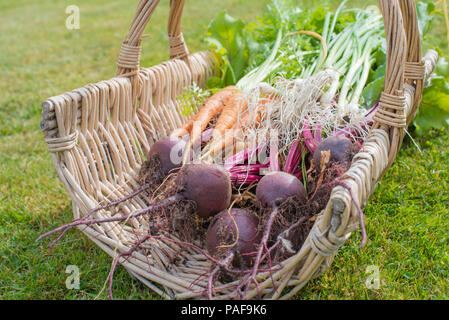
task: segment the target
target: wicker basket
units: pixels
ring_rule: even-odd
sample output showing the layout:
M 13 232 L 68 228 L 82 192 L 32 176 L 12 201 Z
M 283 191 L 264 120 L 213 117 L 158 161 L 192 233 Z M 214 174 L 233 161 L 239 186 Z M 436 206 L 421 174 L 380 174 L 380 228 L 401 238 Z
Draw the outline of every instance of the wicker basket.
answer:
M 207 52 L 189 54 L 181 32 L 181 17 L 185 0 L 171 0 L 168 26 L 170 61 L 148 68 L 139 68 L 142 34 L 160 0 L 141 0 L 128 35 L 122 45 L 117 64 L 119 69 L 115 78 L 86 86 L 46 100 L 43 104 L 43 118 L 41 126 L 58 175 L 72 199 L 74 218 L 79 217 L 98 205 L 124 196 L 137 187 L 136 175 L 152 143 L 168 134 L 187 120 L 180 112 L 176 98 L 182 93 L 183 88 L 195 82 L 200 86 L 216 72 L 214 58 Z M 364 206 L 381 178 L 392 164 L 401 145 L 405 129 L 415 115 L 421 99 L 423 84 L 432 72 L 438 59 L 436 52 L 430 51 L 422 58 L 416 7 L 413 0 L 379 0 L 384 19 L 388 46 L 385 85 L 373 127 L 362 149 L 355 157 L 351 167 L 344 177 L 344 181 L 349 188 L 335 187 L 325 210 L 320 214 L 300 252 L 284 261 L 281 269 L 270 274 L 262 273 L 257 276 L 259 282 L 258 289 L 254 286 L 247 293 L 247 299 L 259 297 L 273 299 L 291 297 L 311 279 L 320 275 L 328 268 L 340 247 L 344 244 L 359 221 L 358 208 Z M 128 260 L 121 259 L 120 263 L 133 275 L 154 291 L 168 299 L 202 298 L 208 281 L 197 281 L 200 275 L 210 272 L 210 263 L 203 255 L 188 247 L 183 247 L 171 241 L 152 240 L 145 243 L 147 255 L 136 252 Z M 148 223 L 142 218 L 130 221 L 127 225 L 110 223 L 80 228 L 87 236 L 111 256 L 128 251 L 136 239 L 133 232 L 144 232 Z M 129 214 L 148 205 L 143 197 L 136 197 L 115 210 L 98 212 L 98 218 Z M 230 290 L 223 285 L 216 292 L 217 298 L 229 298 Z

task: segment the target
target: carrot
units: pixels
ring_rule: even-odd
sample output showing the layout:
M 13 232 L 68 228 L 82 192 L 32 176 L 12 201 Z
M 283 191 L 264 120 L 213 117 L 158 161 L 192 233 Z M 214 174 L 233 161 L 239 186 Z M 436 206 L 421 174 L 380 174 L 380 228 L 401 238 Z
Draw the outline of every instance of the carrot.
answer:
M 189 160 L 188 158 L 191 153 L 192 146 L 200 137 L 202 133 L 207 127 L 210 121 L 218 114 L 223 110 L 226 101 L 236 92 L 237 88 L 233 86 L 229 86 L 218 92 L 208 99 L 206 103 L 200 108 L 199 112 L 195 115 L 184 125 L 180 128 L 174 131 L 171 136 L 175 136 L 181 134 L 181 136 L 190 133 L 190 140 L 185 149 L 183 159 L 183 165 Z
M 248 103 L 242 92 L 237 92 L 228 100 L 224 107 L 222 112 L 219 117 L 215 126 L 212 139 L 212 144 L 217 139 L 225 134 L 225 131 L 233 127 L 237 121 L 239 116 L 247 109 Z
M 219 134 L 215 135 L 215 139 L 210 142 L 210 147 L 209 151 L 207 155 L 212 155 L 226 147 L 234 144 L 236 139 L 240 137 L 243 132 L 244 128 L 248 125 L 258 124 L 266 117 L 265 106 L 266 104 L 274 99 L 274 95 L 271 94 L 262 99 L 260 103 L 256 108 L 254 113 L 247 112 L 242 116 L 240 121 L 237 122 L 232 130 L 228 130 L 223 134 Z M 217 129 L 215 126 L 214 135 Z
M 219 151 L 225 147 L 229 146 L 234 143 L 234 140 L 240 136 L 242 126 L 248 125 L 248 121 L 250 117 L 250 113 L 246 113 L 242 118 L 240 122 L 238 122 L 237 127 L 236 127 L 231 130 L 226 130 L 223 136 L 217 137 L 216 135 L 215 139 L 211 142 L 209 151 L 211 155 L 212 155 Z M 217 129 L 214 129 L 214 133 L 215 131 Z
M 224 101 L 233 94 L 235 93 L 236 87 L 232 86 L 229 86 L 211 96 L 195 115 L 190 118 L 186 123 L 177 129 L 172 132 L 171 137 L 181 137 L 191 132 L 195 123 L 199 124 L 201 128 L 201 133 L 207 126 L 211 119 L 221 112 L 224 107 Z M 194 137 L 191 137 L 190 141 L 195 141 Z

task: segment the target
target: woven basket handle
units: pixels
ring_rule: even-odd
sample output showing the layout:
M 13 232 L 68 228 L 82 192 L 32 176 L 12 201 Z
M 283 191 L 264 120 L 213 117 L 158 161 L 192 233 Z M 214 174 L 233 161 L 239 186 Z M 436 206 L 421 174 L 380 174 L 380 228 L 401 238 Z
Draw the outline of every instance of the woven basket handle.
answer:
M 405 108 L 405 89 L 413 88 L 414 92 L 414 103 L 411 114 L 414 114 L 420 103 L 422 95 L 423 83 L 425 72 L 421 49 L 421 41 L 418 26 L 418 18 L 415 1 L 413 0 L 379 0 L 379 4 L 384 18 L 385 29 L 387 44 L 387 56 L 384 93 L 382 93 L 379 104 L 379 108 L 374 117 L 374 124 L 373 129 L 381 128 L 388 132 L 390 136 L 389 166 L 392 164 L 401 145 L 404 131 L 412 119 L 407 116 Z
M 354 230 L 354 217 L 358 216 L 363 226 L 363 216 L 361 211 L 376 188 L 376 186 L 393 162 L 404 138 L 405 130 L 421 101 L 424 80 L 432 73 L 439 55 L 434 51 L 429 51 L 423 60 L 416 8 L 414 0 L 379 0 L 380 6 L 384 20 L 387 45 L 387 55 L 385 81 L 385 86 L 379 103 L 379 107 L 374 117 L 374 124 L 369 135 L 366 139 L 361 151 L 355 156 L 350 168 L 343 176 L 339 185 L 334 188 L 327 206 L 317 228 L 310 234 L 311 246 L 317 255 L 322 255 L 321 261 L 310 255 L 307 259 L 318 265 L 324 270 L 331 262 L 336 252 L 346 240 L 348 235 Z M 306 265 L 303 269 L 305 274 L 298 274 L 298 284 L 310 277 L 310 272 L 316 272 L 317 268 Z
M 376 183 L 381 179 L 392 164 L 400 148 L 406 129 L 421 101 L 424 80 L 432 73 L 439 56 L 435 51 L 430 50 L 423 59 L 421 48 L 421 41 L 418 26 L 418 17 L 414 0 L 379 0 L 384 20 L 387 45 L 387 55 L 385 81 L 385 86 L 379 104 L 379 108 L 374 117 L 374 124 L 371 130 L 371 135 L 366 138 L 371 147 L 356 155 L 357 159 L 352 163 L 351 168 L 345 175 L 342 181 L 347 187 L 338 186 L 334 189 L 319 228 L 322 231 L 329 227 L 334 218 L 333 239 L 342 239 L 351 227 L 351 217 L 352 213 L 363 206 L 376 187 Z M 336 247 L 331 245 L 328 250 L 335 251 Z M 414 99 L 412 106 L 410 99 Z M 406 110 L 407 105 L 412 108 Z
M 144 30 L 160 0 L 141 0 L 138 5 L 137 9 L 128 34 L 123 42 L 117 63 L 118 67 L 116 76 L 133 76 L 137 74 L 140 66 L 141 43 Z M 170 0 L 170 10 L 168 22 L 169 51 L 171 59 L 183 59 L 187 57 L 189 53 L 181 31 L 181 19 L 185 0 Z
M 385 148 L 386 153 L 377 152 L 376 162 L 369 153 L 369 161 L 360 160 L 355 162 L 356 168 L 351 171 L 351 176 L 347 176 L 342 180 L 346 184 L 352 186 L 356 195 L 356 199 L 359 204 L 363 204 L 374 190 L 377 181 L 381 179 L 393 162 L 401 145 L 405 130 L 409 122 L 405 109 L 406 103 L 406 92 L 411 94 L 415 100 L 412 109 L 417 109 L 421 100 L 424 77 L 434 68 L 427 70 L 422 58 L 420 33 L 419 35 L 417 11 L 414 0 L 379 0 L 380 7 L 383 15 L 385 27 L 385 33 L 387 44 L 387 55 L 384 91 L 382 94 L 371 131 L 374 140 Z M 338 227 L 335 232 L 336 237 L 342 237 L 347 231 L 349 218 L 349 212 L 355 210 L 352 198 L 347 189 L 337 186 L 333 191 L 332 199 L 321 222 L 320 230 L 325 230 L 329 225 L 332 217 L 337 217 L 344 212 L 348 211 L 344 221 Z M 381 130 L 387 140 L 379 139 Z M 368 166 L 371 170 L 369 176 L 365 175 Z M 437 57 L 426 57 L 435 62 Z M 367 139 L 371 138 L 371 134 Z

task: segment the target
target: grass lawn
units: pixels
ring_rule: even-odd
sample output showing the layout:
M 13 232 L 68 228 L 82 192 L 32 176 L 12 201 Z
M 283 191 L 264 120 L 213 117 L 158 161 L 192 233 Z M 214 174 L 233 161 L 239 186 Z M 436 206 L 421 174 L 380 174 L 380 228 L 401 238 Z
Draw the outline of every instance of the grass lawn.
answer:
M 101 290 L 108 275 L 111 259 L 78 231 L 71 232 L 49 253 L 45 245 L 48 241 L 37 243 L 33 241 L 41 234 L 72 219 L 70 199 L 55 174 L 52 160 L 39 129 L 41 104 L 46 98 L 113 76 L 120 45 L 126 34 L 138 1 L 101 0 L 91 1 L 42 0 L 38 1 L 16 0 L 3 0 L 0 6 L 0 299 L 80 299 L 107 298 L 107 294 Z M 407 139 L 394 165 L 382 181 L 365 210 L 369 241 L 365 249 L 360 249 L 360 237 L 357 232 L 339 252 L 332 267 L 325 275 L 311 282 L 297 295 L 297 299 L 449 299 L 449 211 L 449 132 L 445 130 L 415 138 L 421 152 Z M 183 22 L 185 37 L 191 52 L 204 49 L 203 36 L 209 20 L 226 7 L 232 16 L 251 18 L 261 13 L 267 1 L 249 0 L 192 0 L 187 2 Z M 167 25 L 168 1 L 162 1 L 146 31 L 151 36 L 143 42 L 142 66 L 150 66 L 167 59 Z M 160 299 L 120 266 L 116 272 L 113 288 L 115 299 Z M 81 30 L 67 30 L 65 7 L 77 4 L 81 11 Z M 80 290 L 67 290 L 65 283 L 67 276 L 65 270 L 68 265 L 77 265 L 81 272 Z M 365 284 L 368 274 L 366 269 L 373 265 L 380 269 L 380 289 L 368 289 Z M 447 48 L 441 22 L 434 31 L 438 38 L 432 44 Z M 349 1 L 360 3 L 367 1 Z

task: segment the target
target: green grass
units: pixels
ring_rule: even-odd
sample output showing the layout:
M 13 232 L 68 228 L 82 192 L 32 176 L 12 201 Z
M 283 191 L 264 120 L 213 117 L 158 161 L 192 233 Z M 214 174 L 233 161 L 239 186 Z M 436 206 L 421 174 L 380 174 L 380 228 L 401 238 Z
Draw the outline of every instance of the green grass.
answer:
M 33 242 L 39 235 L 70 220 L 72 215 L 70 199 L 55 174 L 53 163 L 38 126 L 40 120 L 41 102 L 48 97 L 114 76 L 116 58 L 138 1 L 100 0 L 75 2 L 81 8 L 81 29 L 73 31 L 65 29 L 65 8 L 74 1 L 43 0 L 38 2 L 5 0 L 0 5 L 0 166 L 0 299 L 94 299 L 100 291 L 109 272 L 111 259 L 78 231 L 71 232 L 49 253 L 44 243 Z M 449 299 L 449 255 L 448 251 L 449 207 L 449 131 L 440 131 L 416 139 L 422 150 L 422 154 L 407 140 L 394 165 L 382 181 L 365 210 L 369 242 L 364 250 L 360 250 L 360 237 L 357 232 L 339 252 L 334 263 L 326 274 L 308 284 L 296 298 L 314 299 Z M 261 12 L 267 1 L 225 0 L 192 0 L 187 3 L 183 20 L 184 34 L 191 52 L 204 49 L 203 35 L 209 20 L 226 7 L 231 15 L 250 19 Z M 150 66 L 165 60 L 168 52 L 166 30 L 168 1 L 162 1 L 146 31 L 151 36 L 143 42 L 142 66 Z M 140 282 L 131 278 L 124 268 L 119 267 L 114 278 L 114 296 L 121 299 L 159 299 Z M 65 272 L 67 265 L 77 265 L 81 272 L 80 290 L 67 290 L 65 284 L 67 276 Z M 378 291 L 365 288 L 366 267 L 376 265 L 380 268 L 381 287 Z M 439 35 L 433 43 L 441 46 L 445 45 L 442 24 L 434 32 Z M 98 298 L 108 298 L 104 292 Z

